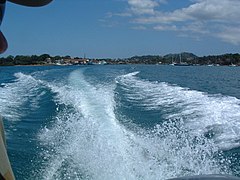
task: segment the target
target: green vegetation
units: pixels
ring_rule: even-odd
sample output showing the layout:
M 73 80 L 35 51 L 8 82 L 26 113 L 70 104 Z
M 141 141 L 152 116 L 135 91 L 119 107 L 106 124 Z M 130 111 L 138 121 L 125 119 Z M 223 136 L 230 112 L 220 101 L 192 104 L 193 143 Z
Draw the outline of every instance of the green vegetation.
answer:
M 228 65 L 236 65 L 240 66 L 240 54 L 234 54 L 214 55 L 199 57 L 191 53 L 184 52 L 179 54 L 168 54 L 164 56 L 154 55 L 138 56 L 134 56 L 129 58 L 121 59 L 109 59 L 111 58 L 103 59 L 93 59 L 77 58 L 79 57 L 72 58 L 69 56 L 51 56 L 48 54 L 43 54 L 39 56 L 35 55 L 29 56 L 19 55 L 15 56 L 9 56 L 0 58 L 0 66 L 4 66 L 25 65 L 52 65 L 56 64 L 60 61 L 64 63 L 69 62 L 73 60 L 86 60 L 91 63 L 92 62 L 97 63 L 103 61 L 107 62 L 109 64 L 164 64 L 179 63 L 181 58 L 181 62 L 187 63 L 191 65 Z
M 43 54 L 39 56 L 37 55 L 27 56 L 23 55 L 11 56 L 11 55 L 4 58 L 5 57 L 0 58 L 0 66 L 6 66 L 23 65 L 48 65 L 50 61 L 50 60 L 54 62 L 55 61 L 61 59 L 66 59 L 71 57 L 69 56 L 53 56 L 53 57 L 48 54 Z
M 183 52 L 184 53 L 176 54 L 170 54 L 163 56 L 150 56 L 152 55 L 146 56 L 136 56 L 126 59 L 125 62 L 130 64 L 134 63 L 132 64 L 164 64 L 179 63 L 181 58 L 181 62 L 187 63 L 191 65 L 208 65 L 212 64 L 225 65 L 232 65 L 232 64 L 240 66 L 240 54 L 233 54 L 215 55 L 199 57 L 191 53 Z M 123 62 L 124 61 L 120 62 L 123 63 Z

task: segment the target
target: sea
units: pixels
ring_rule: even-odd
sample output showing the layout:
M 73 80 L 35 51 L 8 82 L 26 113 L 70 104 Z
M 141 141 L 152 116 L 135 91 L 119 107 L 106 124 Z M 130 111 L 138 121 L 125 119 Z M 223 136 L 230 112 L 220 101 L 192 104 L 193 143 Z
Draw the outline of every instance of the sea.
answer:
M 177 66 L 159 65 L 90 65 L 88 66 L 26 66 L 0 67 L 0 113 L 4 121 L 8 153 L 16 179 L 25 180 L 66 180 L 70 179 L 93 180 L 162 180 L 190 175 L 209 174 L 224 174 L 240 176 L 240 67 Z

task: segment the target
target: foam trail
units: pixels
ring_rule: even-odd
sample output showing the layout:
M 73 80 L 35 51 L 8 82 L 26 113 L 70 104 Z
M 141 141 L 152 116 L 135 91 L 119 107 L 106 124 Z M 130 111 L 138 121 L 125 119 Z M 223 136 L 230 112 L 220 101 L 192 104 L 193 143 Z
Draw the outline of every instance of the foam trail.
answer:
M 15 73 L 16 80 L 12 83 L 7 83 L 2 85 L 4 86 L 0 88 L 0 112 L 2 116 L 10 121 L 17 121 L 21 119 L 24 115 L 24 111 L 29 111 L 29 109 L 34 109 L 38 108 L 38 104 L 40 99 L 44 94 L 45 93 L 43 91 L 39 92 L 39 86 L 43 85 L 42 84 L 41 80 L 36 80 L 33 76 L 24 74 L 22 73 Z M 26 104 L 27 109 L 23 109 L 23 108 Z
M 70 87 L 65 87 L 59 91 L 59 99 L 64 104 L 73 106 L 75 112 L 68 115 L 64 114 L 59 115 L 59 124 L 50 132 L 55 134 L 53 135 L 45 135 L 44 138 L 56 137 L 55 131 L 61 134 L 62 129 L 69 131 L 68 137 L 64 135 L 64 147 L 61 146 L 61 151 L 58 153 L 66 153 L 70 156 L 75 155 L 74 160 L 78 164 L 77 169 L 91 169 L 93 166 L 96 172 L 90 176 L 99 176 L 100 173 L 103 177 L 107 176 L 108 172 L 102 173 L 102 168 L 111 170 L 110 164 L 111 166 L 117 158 L 123 159 L 120 161 L 116 161 L 117 163 L 122 162 L 118 166 L 123 169 L 119 173 L 128 171 L 127 164 L 123 162 L 128 160 L 124 154 L 126 153 L 124 147 L 128 146 L 122 139 L 121 135 L 125 133 L 116 122 L 114 112 L 113 114 L 114 102 L 111 90 L 103 88 L 97 89 L 83 80 L 78 80 L 82 75 L 77 72 L 72 73 L 69 79 L 71 86 Z M 112 152 L 116 151 L 120 154 L 107 154 L 108 151 Z M 69 122 L 61 122 L 63 118 Z M 62 148 L 67 148 L 67 151 L 62 151 Z M 56 159 L 52 164 L 56 165 Z M 49 174 L 49 180 L 53 176 Z M 109 159 L 110 155 L 115 156 Z M 82 166 L 78 162 L 83 162 Z M 61 124 L 64 123 L 64 126 Z
M 163 116 L 166 120 L 183 118 L 188 129 L 195 133 L 202 134 L 210 134 L 214 139 L 216 144 L 223 149 L 227 149 L 240 146 L 240 100 L 234 97 L 223 96 L 219 95 L 209 95 L 209 94 L 172 85 L 162 82 L 152 82 L 141 79 L 135 76 L 136 72 L 131 74 L 125 75 L 118 78 L 117 81 L 121 87 L 126 93 L 124 94 L 130 102 L 139 104 L 147 110 L 155 110 L 162 111 Z
M 39 136 L 40 140 L 47 149 L 42 154 L 44 159 L 42 168 L 39 173 L 34 176 L 38 178 L 40 173 L 43 179 L 119 179 L 164 179 L 192 174 L 200 174 L 219 173 L 223 172 L 222 167 L 219 167 L 217 162 L 213 157 L 218 151 L 210 141 L 203 137 L 195 137 L 189 136 L 187 131 L 182 123 L 177 124 L 173 123 L 165 124 L 162 126 L 157 126 L 151 131 L 140 129 L 136 132 L 128 130 L 117 121 L 115 114 L 115 102 L 114 97 L 115 85 L 94 86 L 84 79 L 84 74 L 78 70 L 72 72 L 69 77 L 69 81 L 67 85 L 61 86 L 54 84 L 49 85 L 53 92 L 57 94 L 56 102 L 61 107 L 58 114 L 54 120 L 54 124 L 43 129 Z

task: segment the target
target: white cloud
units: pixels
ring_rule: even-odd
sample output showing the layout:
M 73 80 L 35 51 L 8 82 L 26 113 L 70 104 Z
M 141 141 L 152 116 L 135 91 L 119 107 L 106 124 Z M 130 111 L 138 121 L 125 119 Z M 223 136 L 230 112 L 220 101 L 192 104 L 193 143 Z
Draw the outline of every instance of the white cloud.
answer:
M 157 25 L 159 26 L 155 26 L 154 29 L 160 31 L 177 31 L 177 26 L 175 25 Z
M 222 29 L 224 30 L 216 34 L 217 37 L 226 42 L 229 42 L 236 45 L 240 45 L 240 26 L 238 27 L 226 27 Z
M 139 30 L 152 29 L 158 31 L 174 31 L 178 36 L 185 37 L 195 37 L 193 38 L 199 40 L 203 37 L 213 37 L 232 44 L 240 45 L 240 23 L 239 19 L 240 15 L 240 0 L 184 0 L 184 2 L 188 2 L 188 4 L 181 8 L 173 8 L 171 7 L 175 7 L 174 1 L 166 0 L 121 0 L 122 2 L 126 2 L 127 7 L 124 11 L 116 13 L 109 13 L 106 18 L 111 18 L 116 20 L 116 18 L 123 18 L 124 21 L 118 21 L 118 19 L 116 23 L 123 22 L 126 26 L 126 19 L 131 25 L 129 26 L 133 29 Z M 169 7 L 175 10 L 168 10 L 164 7 Z
M 239 19 L 240 11 L 239 12 L 240 5 L 240 1 L 238 0 L 202 0 L 198 2 L 189 6 L 189 7 L 182 9 L 182 13 L 185 14 L 189 15 L 188 16 L 197 20 L 207 21 L 211 20 L 214 21 L 218 21 L 222 22 L 229 21 L 230 18 L 233 22 L 233 20 L 237 20 Z
M 130 7 L 130 10 L 135 14 L 154 14 L 154 8 L 158 6 L 159 5 L 158 2 L 157 2 L 153 0 L 128 0 L 128 3 Z
M 129 8 L 130 12 L 134 13 L 132 14 L 141 15 L 146 14 L 151 15 L 155 14 L 155 8 L 156 8 L 161 5 L 159 4 L 163 4 L 167 3 L 167 0 L 127 0 L 128 4 L 129 4 Z
M 163 23 L 182 22 L 191 20 L 200 21 L 208 21 L 223 22 L 236 21 L 239 19 L 240 15 L 240 1 L 238 0 L 202 0 L 185 8 L 174 10 L 176 11 L 170 12 L 155 12 L 153 16 L 147 17 L 136 17 L 136 22 L 141 23 Z
M 240 27 L 239 16 L 240 18 L 240 0 L 192 0 L 189 5 L 189 6 L 178 9 L 171 11 L 161 11 L 159 7 L 161 3 L 165 3 L 168 1 L 152 0 L 127 0 L 130 7 L 130 13 L 132 13 L 131 21 L 141 25 L 141 26 L 148 25 L 148 26 L 152 25 L 152 28 L 159 31 L 179 31 L 182 35 L 184 32 L 189 34 L 190 33 L 201 36 L 205 35 L 220 38 L 220 39 L 233 44 L 240 44 L 240 30 L 235 27 Z M 222 27 L 220 26 L 229 27 L 224 29 L 216 27 Z
M 197 34 L 209 34 L 210 32 L 207 28 L 205 23 L 203 23 L 199 21 L 193 21 L 195 22 L 187 23 L 184 27 L 184 24 L 179 30 L 187 32 L 191 32 Z

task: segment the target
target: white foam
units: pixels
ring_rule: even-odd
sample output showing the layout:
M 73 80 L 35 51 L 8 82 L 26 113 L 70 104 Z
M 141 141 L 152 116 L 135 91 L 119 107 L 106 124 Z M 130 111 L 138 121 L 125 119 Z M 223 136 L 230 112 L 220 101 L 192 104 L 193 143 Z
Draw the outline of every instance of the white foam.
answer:
M 183 118 L 187 127 L 195 133 L 204 134 L 217 125 L 217 129 L 221 130 L 221 133 L 215 134 L 214 139 L 216 144 L 223 149 L 237 147 L 235 146 L 240 146 L 240 100 L 234 97 L 216 95 L 212 95 L 194 90 L 190 90 L 190 89 L 168 84 L 163 82 L 152 82 L 140 79 L 133 74 L 129 74 L 128 76 L 120 76 L 117 81 L 120 83 L 125 91 L 129 101 L 136 102 L 141 102 L 141 106 L 145 107 L 146 110 L 157 110 L 162 111 L 166 120 Z
M 153 131 L 148 131 L 140 129 L 137 133 L 127 129 L 118 122 L 115 115 L 115 104 L 114 95 L 115 85 L 93 85 L 86 81 L 82 72 L 79 70 L 70 73 L 68 84 L 64 86 L 55 84 L 48 85 L 57 95 L 56 102 L 67 107 L 60 111 L 56 118 L 52 127 L 45 127 L 39 136 L 42 143 L 49 148 L 42 153 L 45 160 L 43 167 L 40 172 L 42 179 L 122 179 L 165 179 L 182 175 L 193 174 L 197 174 L 220 173 L 221 171 L 213 157 L 217 150 L 211 142 L 199 136 L 199 138 L 188 136 L 181 124 L 176 128 L 176 124 L 164 125 L 164 127 L 157 126 Z M 198 139 L 200 143 L 194 144 L 192 143 Z M 119 83 L 124 83 L 121 79 Z M 126 76 L 123 78 L 130 78 Z
M 14 82 L 10 83 L 5 83 L 0 89 L 0 111 L 1 115 L 10 121 L 14 121 L 18 120 L 23 116 L 25 115 L 24 112 L 26 103 L 29 103 L 28 107 L 33 108 L 37 108 L 41 96 L 44 95 L 44 92 L 38 93 L 39 86 L 42 82 L 35 79 L 30 75 L 28 75 L 21 73 L 15 73 L 16 80 Z M 26 110 L 27 111 L 30 109 Z

